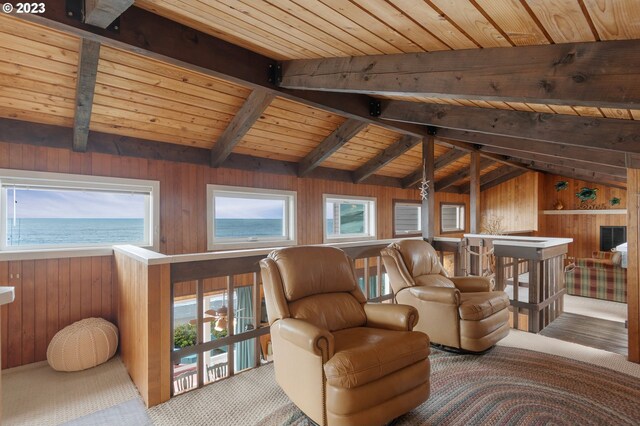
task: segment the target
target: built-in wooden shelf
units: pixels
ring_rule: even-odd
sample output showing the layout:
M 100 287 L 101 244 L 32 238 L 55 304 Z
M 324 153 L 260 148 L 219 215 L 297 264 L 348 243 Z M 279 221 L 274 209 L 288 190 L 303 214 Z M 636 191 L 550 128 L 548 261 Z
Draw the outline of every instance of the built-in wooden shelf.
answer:
M 620 214 L 627 215 L 627 209 L 603 209 L 597 210 L 544 210 L 542 214 L 553 215 L 567 215 L 584 214 L 582 215 L 591 214 Z

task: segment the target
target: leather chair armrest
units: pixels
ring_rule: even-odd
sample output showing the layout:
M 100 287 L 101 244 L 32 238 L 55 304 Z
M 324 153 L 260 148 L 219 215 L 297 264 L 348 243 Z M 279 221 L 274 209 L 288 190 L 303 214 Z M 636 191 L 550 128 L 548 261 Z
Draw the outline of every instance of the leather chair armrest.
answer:
M 408 290 L 413 296 L 424 301 L 434 302 L 459 306 L 460 302 L 460 292 L 457 288 L 441 287 L 419 286 L 408 288 Z
M 418 321 L 419 316 L 417 309 L 409 305 L 393 304 L 382 304 L 366 303 L 364 308 L 367 319 L 366 327 L 403 331 L 411 331 Z
M 334 355 L 334 336 L 328 330 L 320 328 L 312 324 L 302 320 L 290 318 L 278 320 L 275 324 L 278 328 L 281 338 L 309 352 L 322 357 L 324 363 Z
M 491 283 L 490 279 L 485 277 L 480 277 L 471 276 L 467 277 L 453 277 L 449 279 L 453 282 L 457 289 L 464 293 L 477 292 L 487 292 L 491 291 Z

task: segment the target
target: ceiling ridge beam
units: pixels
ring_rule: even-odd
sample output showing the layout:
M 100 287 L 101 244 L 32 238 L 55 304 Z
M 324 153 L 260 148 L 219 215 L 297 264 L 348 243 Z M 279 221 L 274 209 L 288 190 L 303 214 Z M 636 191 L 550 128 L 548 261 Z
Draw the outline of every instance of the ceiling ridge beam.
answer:
M 328 136 L 305 157 L 299 162 L 299 176 L 303 177 L 320 165 L 334 153 L 347 143 L 362 130 L 367 127 L 368 123 L 355 119 L 348 119 L 337 128 Z
M 271 103 L 275 96 L 272 92 L 257 89 L 252 91 L 224 131 L 220 136 L 211 150 L 211 167 L 219 167 L 228 157 L 235 147 L 252 127 L 266 109 Z
M 537 141 L 533 144 L 531 140 L 507 136 L 493 135 L 469 131 L 441 128 L 437 131 L 441 137 L 450 140 L 460 141 L 473 144 L 520 151 L 524 152 L 556 156 L 561 158 L 572 159 L 594 163 L 626 168 L 628 166 L 627 159 L 631 158 L 636 161 L 640 162 L 640 155 L 628 154 L 595 148 L 573 146 L 550 142 Z
M 466 167 L 462 169 L 435 182 L 435 191 L 442 191 L 449 187 L 454 185 L 457 182 L 462 179 L 469 177 L 471 172 L 470 167 Z M 481 171 L 494 163 L 494 161 L 490 159 L 486 158 L 481 158 L 479 167 L 480 171 Z
M 468 152 L 457 148 L 453 147 L 446 153 L 441 155 L 435 159 L 434 166 L 434 171 L 435 171 L 450 164 L 451 163 L 456 161 L 468 154 Z M 416 184 L 421 181 L 423 173 L 422 166 L 417 169 L 402 179 L 403 188 L 407 188 L 412 186 Z
M 482 147 L 480 151 L 486 151 L 507 156 L 515 160 L 529 160 L 547 164 L 568 167 L 573 167 L 616 176 L 622 176 L 626 177 L 627 173 L 626 168 L 593 163 L 577 160 L 563 158 L 550 155 L 523 152 L 519 151 L 500 148 L 490 147 Z
M 376 156 L 360 167 L 353 172 L 353 176 L 354 182 L 359 183 L 386 165 L 391 162 L 417 145 L 422 139 L 408 135 L 403 135 L 400 139 L 390 146 L 385 149 Z
M 84 18 L 84 23 L 105 29 L 130 7 L 134 4 L 134 0 L 84 0 L 85 9 Z
M 558 143 L 632 153 L 640 153 L 640 121 L 565 115 L 459 106 L 383 100 L 381 107 L 381 118 L 394 121 L 406 122 L 462 130 Z
M 294 89 L 390 95 L 402 95 L 492 101 L 589 106 L 635 109 L 640 105 L 640 87 L 637 83 L 636 71 L 640 66 L 640 42 L 635 39 L 597 42 L 584 42 L 502 48 L 455 50 L 387 55 L 291 60 L 283 62 L 281 86 Z
M 625 182 L 626 184 L 626 177 L 616 176 L 594 172 L 589 170 L 578 168 L 557 166 L 534 161 L 522 160 L 523 164 L 526 164 L 535 170 L 563 176 L 572 177 L 597 183 L 604 181 Z
M 98 65 L 100 53 L 100 43 L 83 38 L 80 43 L 76 89 L 75 109 L 73 131 L 73 151 L 86 152 L 95 89 Z

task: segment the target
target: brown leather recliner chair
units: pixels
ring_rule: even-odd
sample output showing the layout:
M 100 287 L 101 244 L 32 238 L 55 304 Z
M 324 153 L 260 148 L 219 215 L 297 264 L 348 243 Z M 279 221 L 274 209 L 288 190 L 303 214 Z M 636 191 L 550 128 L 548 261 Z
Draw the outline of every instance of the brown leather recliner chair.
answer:
M 429 397 L 430 387 L 429 338 L 423 333 L 411 331 L 418 319 L 417 309 L 409 306 L 390 304 L 368 304 L 357 283 L 353 264 L 343 251 L 329 247 L 306 247 L 301 246 L 276 250 L 260 262 L 273 348 L 273 355 L 276 380 L 288 396 L 307 416 L 320 425 L 367 425 L 384 424 L 418 406 Z
M 437 253 L 429 243 L 419 240 L 403 240 L 388 246 L 380 252 L 397 302 L 417 307 L 419 314 L 419 321 L 414 329 L 427 333 L 432 343 L 471 352 L 483 352 L 509 334 L 509 297 L 504 291 L 491 291 L 491 280 L 483 277 L 448 277 L 439 260 Z

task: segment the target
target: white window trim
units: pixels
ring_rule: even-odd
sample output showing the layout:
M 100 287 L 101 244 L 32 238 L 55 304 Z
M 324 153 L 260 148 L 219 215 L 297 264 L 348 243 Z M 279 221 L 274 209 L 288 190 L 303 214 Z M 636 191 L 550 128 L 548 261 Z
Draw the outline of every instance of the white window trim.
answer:
M 207 184 L 207 247 L 208 251 L 219 250 L 244 249 L 280 246 L 291 246 L 297 244 L 297 193 L 293 191 L 248 187 Z M 285 220 L 287 236 L 283 237 L 264 237 L 253 240 L 235 238 L 219 239 L 214 238 L 215 227 L 214 218 L 214 197 L 216 193 L 226 193 L 232 197 L 240 195 L 249 197 L 269 199 L 276 198 L 282 198 L 286 200 L 287 207 L 285 211 Z
M 5 169 L 0 169 L 0 189 L 5 185 L 17 184 L 22 185 L 47 186 L 72 189 L 84 189 L 131 192 L 150 192 L 149 207 L 146 211 L 149 217 L 145 217 L 145 222 L 149 224 L 145 228 L 145 235 L 149 240 L 149 245 L 140 246 L 150 250 L 159 251 L 160 229 L 160 207 L 159 203 L 160 191 L 159 181 L 61 173 Z M 7 215 L 5 207 L 6 199 L 6 192 L 1 190 L 0 205 L 0 255 L 0 260 L 11 259 L 47 258 L 56 257 L 76 257 L 85 253 L 90 253 L 98 255 L 112 253 L 113 244 L 98 245 L 79 245 L 28 247 L 23 249 L 6 245 L 6 227 Z
M 441 232 L 445 233 L 449 233 L 464 232 L 466 227 L 466 206 L 460 203 L 448 203 L 442 202 L 440 208 L 440 213 L 441 221 L 442 223 L 442 212 L 443 208 L 448 206 L 457 208 L 457 216 L 456 220 L 458 223 L 458 228 L 454 229 L 445 229 L 441 223 Z
M 421 204 L 408 202 L 397 201 L 393 203 L 394 211 L 397 206 L 414 207 L 419 209 L 418 220 L 419 229 L 410 231 L 404 231 L 398 232 L 395 221 L 397 217 L 395 210 L 393 216 L 394 217 L 393 230 L 393 235 L 400 236 L 406 236 L 404 235 L 410 236 L 421 235 L 423 225 L 421 212 L 422 206 Z
M 322 226 L 323 232 L 323 243 L 357 241 L 362 241 L 375 240 L 377 237 L 377 198 L 373 197 L 367 197 L 346 195 L 330 194 L 323 194 L 322 210 L 323 214 Z M 367 234 L 343 236 L 335 236 L 329 237 L 327 231 L 327 213 L 326 209 L 327 201 L 332 199 L 341 200 L 341 201 L 370 202 L 370 207 L 368 210 L 368 225 L 369 229 Z

